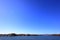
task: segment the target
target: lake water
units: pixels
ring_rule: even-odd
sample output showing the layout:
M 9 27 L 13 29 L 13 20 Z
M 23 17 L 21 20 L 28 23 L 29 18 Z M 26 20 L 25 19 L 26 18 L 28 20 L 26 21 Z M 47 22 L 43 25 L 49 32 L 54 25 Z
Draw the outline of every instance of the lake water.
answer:
M 60 36 L 13 36 L 11 37 L 7 36 L 3 36 L 5 37 L 0 37 L 0 40 L 60 40 Z

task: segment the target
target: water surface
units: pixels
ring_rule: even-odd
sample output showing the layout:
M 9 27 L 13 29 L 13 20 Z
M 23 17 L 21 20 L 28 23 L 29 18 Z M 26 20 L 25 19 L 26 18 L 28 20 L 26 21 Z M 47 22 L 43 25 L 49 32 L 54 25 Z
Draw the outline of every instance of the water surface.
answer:
M 8 37 L 10 36 L 5 36 L 3 37 L 4 36 L 0 37 L 0 40 L 60 40 L 60 36 L 14 36 Z

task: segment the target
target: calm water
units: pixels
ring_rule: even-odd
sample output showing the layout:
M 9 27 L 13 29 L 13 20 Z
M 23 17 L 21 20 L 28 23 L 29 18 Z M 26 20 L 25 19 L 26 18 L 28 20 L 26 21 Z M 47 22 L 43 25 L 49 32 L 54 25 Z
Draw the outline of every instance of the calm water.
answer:
M 20 36 L 10 37 L 4 36 L 6 37 L 0 37 L 0 40 L 60 40 L 60 37 L 58 36 Z

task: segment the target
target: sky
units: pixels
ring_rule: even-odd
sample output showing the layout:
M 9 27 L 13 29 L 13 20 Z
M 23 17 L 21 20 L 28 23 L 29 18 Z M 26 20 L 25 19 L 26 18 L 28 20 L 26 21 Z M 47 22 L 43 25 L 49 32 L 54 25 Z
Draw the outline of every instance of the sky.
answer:
M 60 0 L 0 0 L 0 33 L 6 33 L 4 34 L 9 33 L 17 33 L 30 34 L 57 34 L 55 33 L 59 34 L 60 32 Z

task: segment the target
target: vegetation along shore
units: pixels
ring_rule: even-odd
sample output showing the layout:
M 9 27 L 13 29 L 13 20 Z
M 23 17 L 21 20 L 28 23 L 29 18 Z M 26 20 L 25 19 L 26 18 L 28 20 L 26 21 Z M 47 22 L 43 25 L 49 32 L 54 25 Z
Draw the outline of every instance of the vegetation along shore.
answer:
M 8 34 L 0 34 L 0 36 L 60 36 L 60 34 L 19 34 L 12 33 Z

